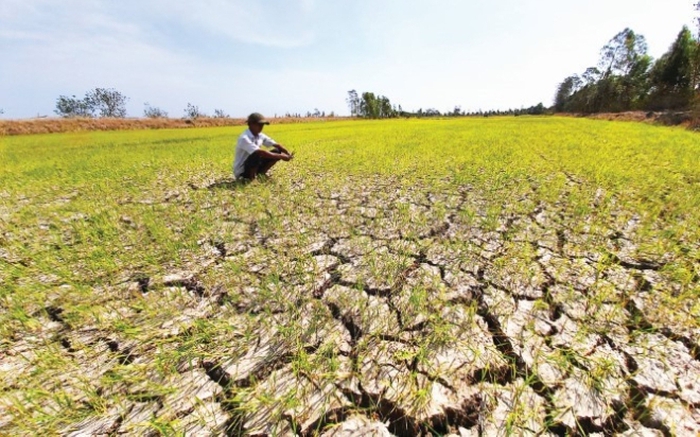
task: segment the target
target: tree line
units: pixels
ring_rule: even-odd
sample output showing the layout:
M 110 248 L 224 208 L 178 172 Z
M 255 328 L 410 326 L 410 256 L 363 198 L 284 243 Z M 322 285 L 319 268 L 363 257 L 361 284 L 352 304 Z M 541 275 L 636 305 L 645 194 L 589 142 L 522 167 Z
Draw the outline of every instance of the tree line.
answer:
M 666 53 L 655 61 L 647 54 L 647 44 L 644 36 L 636 33 L 631 29 L 627 28 L 615 35 L 600 51 L 600 58 L 596 66 L 590 67 L 581 74 L 567 77 L 558 86 L 555 96 L 553 109 L 558 112 L 583 113 L 616 112 L 635 110 L 661 111 L 670 110 L 686 110 L 698 103 L 698 93 L 700 89 L 700 40 L 694 36 L 688 28 L 684 26 Z M 694 6 L 700 12 L 700 2 Z M 697 21 L 700 30 L 700 17 Z
M 364 92 L 360 94 L 354 89 L 349 91 L 346 99 L 351 115 L 357 117 L 374 119 L 404 117 L 414 117 L 418 118 L 427 117 L 437 117 L 441 116 L 446 117 L 473 116 L 484 117 L 506 115 L 540 115 L 548 113 L 548 109 L 542 103 L 526 108 L 502 110 L 464 112 L 460 106 L 455 106 L 453 110 L 442 112 L 434 108 L 425 109 L 421 108 L 414 112 L 404 111 L 401 105 L 396 105 L 392 104 L 388 97 L 381 95 L 376 95 L 372 92 Z
M 392 105 L 388 97 L 380 95 L 376 95 L 372 92 L 364 92 L 360 95 L 354 90 L 349 90 L 347 100 L 351 116 L 356 117 L 371 118 L 375 119 L 382 118 L 391 118 L 400 116 L 403 111 L 400 105 L 398 108 Z
M 84 97 L 79 98 L 74 95 L 70 96 L 61 95 L 57 98 L 55 112 L 59 116 L 66 118 L 74 118 L 78 117 L 89 118 L 101 117 L 118 118 L 125 118 L 127 114 L 126 107 L 129 98 L 120 92 L 112 88 L 102 88 L 98 87 L 85 93 Z M 223 109 L 215 109 L 213 116 L 206 115 L 198 106 L 188 102 L 184 112 L 184 118 L 193 120 L 201 117 L 228 118 L 230 117 Z M 147 118 L 168 118 L 168 112 L 145 102 L 143 116 Z

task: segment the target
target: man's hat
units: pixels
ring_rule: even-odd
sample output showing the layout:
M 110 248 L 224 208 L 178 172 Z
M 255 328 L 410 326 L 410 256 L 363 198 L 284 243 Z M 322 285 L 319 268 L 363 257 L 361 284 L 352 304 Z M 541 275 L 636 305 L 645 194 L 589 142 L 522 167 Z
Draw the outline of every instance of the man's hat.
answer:
M 270 122 L 266 120 L 264 116 L 260 113 L 254 112 L 249 115 L 247 120 L 247 124 L 257 124 L 268 125 L 271 123 Z

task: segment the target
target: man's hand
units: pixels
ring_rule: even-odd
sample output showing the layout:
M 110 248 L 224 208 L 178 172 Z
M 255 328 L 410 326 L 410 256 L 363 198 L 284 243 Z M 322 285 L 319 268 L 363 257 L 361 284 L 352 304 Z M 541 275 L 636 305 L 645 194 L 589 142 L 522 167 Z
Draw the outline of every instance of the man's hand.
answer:
M 292 158 L 293 160 L 293 155 L 290 154 L 286 152 L 285 152 L 281 154 L 281 159 L 285 161 L 290 161 Z

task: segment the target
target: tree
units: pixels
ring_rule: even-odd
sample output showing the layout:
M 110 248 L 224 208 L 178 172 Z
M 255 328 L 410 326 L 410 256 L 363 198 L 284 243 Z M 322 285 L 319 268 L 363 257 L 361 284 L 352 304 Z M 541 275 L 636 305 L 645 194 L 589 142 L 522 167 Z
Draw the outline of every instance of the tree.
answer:
M 391 118 L 395 116 L 395 112 L 393 108 L 389 99 L 385 96 L 378 96 L 378 109 L 379 111 L 378 118 Z
M 379 95 L 379 97 L 372 92 L 363 92 L 359 103 L 359 107 L 357 111 L 357 115 L 367 118 L 386 118 L 395 117 L 396 113 L 388 97 Z
M 669 50 L 656 63 L 651 72 L 652 95 L 650 99 L 650 108 L 655 109 L 678 109 L 686 107 L 691 103 L 696 86 L 696 73 L 698 45 L 688 28 L 684 26 Z
M 215 109 L 214 112 L 214 118 L 229 118 L 229 116 L 224 110 L 220 109 Z
M 585 86 L 595 84 L 601 77 L 601 73 L 599 69 L 595 67 L 589 67 L 581 76 L 580 81 L 582 82 L 581 85 Z
M 531 115 L 541 115 L 545 114 L 545 108 L 542 102 L 538 103 L 538 104 L 527 109 L 527 113 Z
M 184 111 L 185 113 L 185 118 L 192 120 L 205 116 L 199 109 L 199 107 L 188 102 L 186 107 Z
M 360 108 L 361 104 L 356 90 L 352 90 L 348 91 L 348 98 L 345 100 L 348 104 L 350 110 L 351 116 L 356 116 L 360 115 Z
M 651 59 L 647 54 L 647 44 L 645 38 L 641 35 L 636 34 L 633 30 L 626 28 L 611 39 L 602 49 L 599 64 L 603 75 L 597 82 L 595 103 L 593 108 L 595 112 L 606 111 L 618 111 L 634 109 L 641 104 L 648 91 L 647 73 L 651 64 Z
M 74 95 L 70 97 L 62 95 L 57 99 L 55 113 L 63 117 L 94 117 L 98 115 L 101 117 L 111 117 L 122 118 L 126 116 L 126 111 L 125 104 L 128 98 L 115 89 L 96 88 L 85 94 L 84 98 L 79 99 Z
M 79 99 L 74 95 L 70 97 L 62 95 L 57 98 L 55 113 L 60 116 L 65 118 L 84 117 L 94 117 L 94 112 L 90 102 L 86 98 Z
M 86 93 L 85 100 L 87 102 L 93 113 L 98 111 L 100 117 L 124 118 L 126 115 L 126 110 L 125 105 L 128 99 L 125 95 L 114 89 L 96 88 Z
M 554 106 L 556 111 L 560 111 L 560 112 L 565 110 L 568 102 L 573 94 L 580 89 L 581 81 L 577 75 L 573 75 L 566 78 L 559 86 L 556 93 L 555 98 Z
M 653 63 L 652 58 L 648 55 L 644 54 L 635 61 L 626 75 L 622 79 L 621 104 L 624 110 L 635 110 L 642 109 L 644 105 L 650 90 L 651 84 L 649 77 L 650 68 Z
M 371 92 L 363 92 L 361 97 L 359 115 L 366 118 L 378 118 L 378 113 L 377 100 L 375 94 Z
M 580 77 L 575 75 L 566 78 L 556 90 L 554 110 L 561 111 L 586 113 L 605 112 L 613 112 L 643 108 L 650 90 L 649 71 L 653 61 L 647 54 L 646 38 L 627 28 L 613 37 L 602 49 L 598 67 L 588 68 Z
M 167 118 L 169 114 L 165 111 L 157 107 L 152 107 L 149 103 L 145 103 L 144 114 L 145 117 L 150 118 Z
M 641 35 L 637 35 L 633 30 L 626 28 L 613 37 L 601 50 L 601 58 L 599 63 L 604 77 L 615 75 L 623 76 L 627 75 L 641 56 L 646 55 L 647 49 L 647 44 L 645 38 Z

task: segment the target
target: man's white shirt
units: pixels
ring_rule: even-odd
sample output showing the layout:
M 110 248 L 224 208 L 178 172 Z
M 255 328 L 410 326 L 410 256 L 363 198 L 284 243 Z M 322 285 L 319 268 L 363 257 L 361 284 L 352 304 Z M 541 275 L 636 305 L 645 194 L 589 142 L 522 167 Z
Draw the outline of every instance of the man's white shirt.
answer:
M 273 146 L 277 143 L 273 139 L 263 133 L 260 133 L 256 136 L 253 135 L 249 129 L 246 129 L 238 138 L 235 153 L 235 157 L 233 167 L 233 171 L 236 178 L 240 177 L 244 172 L 246 159 L 254 152 L 260 149 L 261 146 Z

